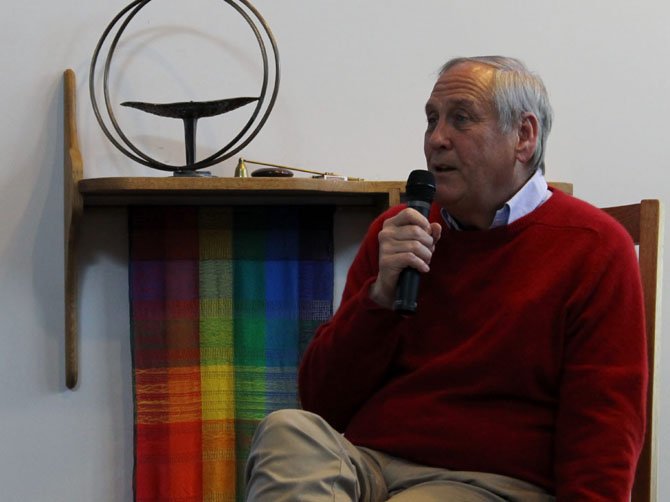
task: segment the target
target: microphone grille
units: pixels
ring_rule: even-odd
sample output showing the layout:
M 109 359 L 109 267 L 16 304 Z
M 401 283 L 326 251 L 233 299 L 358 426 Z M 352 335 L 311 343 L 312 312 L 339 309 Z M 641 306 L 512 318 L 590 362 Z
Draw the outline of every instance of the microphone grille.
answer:
M 413 170 L 409 175 L 406 186 L 406 196 L 408 200 L 420 200 L 428 202 L 432 202 L 436 188 L 434 176 L 430 171 L 424 170 Z

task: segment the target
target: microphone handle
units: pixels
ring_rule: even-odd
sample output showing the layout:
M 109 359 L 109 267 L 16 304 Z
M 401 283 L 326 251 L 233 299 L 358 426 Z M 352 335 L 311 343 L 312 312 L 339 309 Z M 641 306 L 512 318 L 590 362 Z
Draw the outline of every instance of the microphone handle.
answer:
M 400 274 L 396 290 L 396 298 L 393 306 L 394 310 L 404 315 L 410 315 L 416 312 L 419 283 L 420 275 L 419 271 L 412 267 L 406 267 Z M 412 208 L 416 210 L 425 217 L 428 218 L 431 206 L 430 202 L 419 200 L 408 201 L 408 207 Z

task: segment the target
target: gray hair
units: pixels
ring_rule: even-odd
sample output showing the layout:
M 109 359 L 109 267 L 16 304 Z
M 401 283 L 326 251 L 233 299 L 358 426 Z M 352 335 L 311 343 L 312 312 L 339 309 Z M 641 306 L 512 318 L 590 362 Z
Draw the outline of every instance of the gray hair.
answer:
M 502 131 L 508 133 L 513 131 L 518 125 L 523 113 L 532 113 L 537 117 L 539 124 L 539 133 L 535 151 L 529 163 L 533 170 L 538 168 L 545 172 L 544 158 L 546 147 L 546 141 L 552 126 L 553 114 L 546 89 L 540 77 L 532 72 L 518 59 L 500 56 L 482 56 L 478 57 L 465 57 L 450 59 L 440 70 L 440 75 L 455 66 L 464 63 L 473 63 L 489 66 L 495 69 L 492 87 L 492 100 L 497 109 L 499 125 Z

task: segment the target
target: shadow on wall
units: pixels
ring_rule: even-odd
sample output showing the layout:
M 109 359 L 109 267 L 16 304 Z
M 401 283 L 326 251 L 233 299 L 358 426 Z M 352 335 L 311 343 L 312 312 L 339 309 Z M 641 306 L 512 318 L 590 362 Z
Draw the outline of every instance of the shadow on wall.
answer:
M 5 343 L 13 350 L 30 352 L 19 357 L 8 358 L 7 374 L 22 375 L 37 368 L 43 373 L 37 380 L 45 383 L 36 390 L 39 395 L 64 391 L 64 376 L 60 374 L 64 352 L 61 340 L 56 338 L 63 324 L 62 292 L 63 288 L 62 191 L 62 85 L 54 78 L 52 86 L 46 86 L 45 90 L 51 94 L 42 107 L 39 103 L 26 109 L 26 117 L 15 120 L 16 136 L 31 146 L 12 158 L 11 173 L 7 180 L 0 203 L 4 225 L 14 225 L 5 233 L 0 254 L 2 265 L 0 281 L 3 292 L 10 299 L 3 304 L 9 311 L 3 329 L 8 337 Z M 27 393 L 20 387 L 36 379 L 16 378 L 17 397 Z M 42 117 L 29 112 L 46 108 L 46 116 Z

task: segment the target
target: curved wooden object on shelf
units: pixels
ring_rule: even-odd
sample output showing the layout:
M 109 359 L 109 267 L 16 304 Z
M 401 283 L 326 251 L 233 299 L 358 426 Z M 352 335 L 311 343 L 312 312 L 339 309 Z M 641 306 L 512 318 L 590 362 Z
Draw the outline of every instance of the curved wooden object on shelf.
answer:
M 78 377 L 77 306 L 77 280 L 76 255 L 79 224 L 83 211 L 83 199 L 79 191 L 78 185 L 83 173 L 83 165 L 79 145 L 76 123 L 76 81 L 74 72 L 69 69 L 64 72 L 64 256 L 65 278 L 65 352 L 66 386 L 71 390 L 77 385 Z

